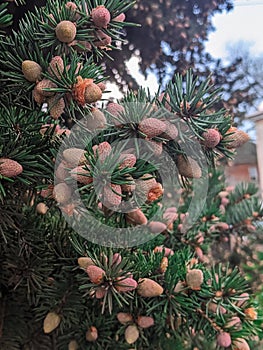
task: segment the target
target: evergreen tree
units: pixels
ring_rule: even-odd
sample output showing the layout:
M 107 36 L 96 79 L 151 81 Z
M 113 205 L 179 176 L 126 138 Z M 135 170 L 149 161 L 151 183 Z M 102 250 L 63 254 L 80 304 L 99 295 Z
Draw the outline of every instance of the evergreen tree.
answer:
M 122 101 L 108 102 L 103 98 L 106 94 L 104 60 L 124 41 L 123 28 L 134 25 L 125 21 L 125 13 L 135 4 L 129 0 L 77 0 L 73 3 L 62 0 L 48 0 L 45 6 L 27 13 L 10 36 L 1 35 L 0 44 L 1 99 L 0 118 L 0 180 L 1 280 L 0 347 L 4 349 L 177 349 L 249 349 L 248 341 L 258 334 L 257 311 L 246 280 L 236 267 L 208 264 L 201 251 L 221 234 L 222 221 L 243 220 L 250 214 L 246 202 L 239 213 L 228 216 L 218 202 L 224 184 L 209 175 L 217 160 L 222 157 L 233 157 L 235 149 L 248 140 L 247 134 L 231 126 L 231 117 L 226 110 L 214 108 L 220 100 L 220 91 L 213 86 L 210 78 L 199 80 L 190 69 L 184 74 L 176 74 L 163 91 L 153 96 L 143 89 L 128 92 Z M 0 22 L 7 25 L 6 7 L 2 7 Z M 259 202 L 249 203 L 253 211 L 259 210 Z M 233 193 L 233 205 L 239 202 Z

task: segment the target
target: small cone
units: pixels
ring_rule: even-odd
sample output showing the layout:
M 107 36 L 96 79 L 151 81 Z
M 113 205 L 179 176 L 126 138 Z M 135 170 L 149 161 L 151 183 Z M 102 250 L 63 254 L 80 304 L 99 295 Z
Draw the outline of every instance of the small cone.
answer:
M 79 347 L 77 342 L 75 341 L 77 340 L 71 340 L 69 344 L 68 345 L 68 350 L 77 350 Z
M 96 299 L 100 299 L 104 298 L 104 297 L 106 293 L 106 291 L 104 287 L 100 287 L 96 289 L 95 295 Z
M 78 264 L 80 267 L 85 269 L 86 270 L 88 266 L 94 265 L 94 263 L 92 259 L 88 257 L 81 257 L 79 258 L 78 259 Z
M 156 282 L 152 280 L 147 278 L 142 278 L 144 279 L 140 279 L 139 282 L 137 290 L 138 294 L 144 297 L 155 297 L 159 296 L 163 293 L 163 289 L 161 285 Z
M 168 121 L 163 121 L 166 126 L 166 130 L 159 136 L 168 140 L 175 140 L 178 135 L 178 130 L 175 125 Z
M 222 347 L 228 348 L 231 344 L 232 343 L 230 334 L 226 332 L 222 332 L 217 335 L 217 344 Z
M 10 178 L 15 177 L 19 175 L 23 172 L 23 168 L 21 164 L 14 160 L 6 158 L 0 158 L 0 175 Z
M 127 313 L 120 312 L 117 314 L 117 318 L 118 320 L 121 324 L 125 324 L 133 321 L 133 318 L 131 314 Z
M 50 333 L 58 327 L 61 321 L 61 318 L 57 313 L 53 312 L 49 312 L 46 316 L 44 320 L 43 327 L 44 333 L 46 334 Z
M 98 6 L 92 10 L 91 15 L 91 17 L 95 26 L 102 28 L 107 28 L 111 18 L 111 15 L 109 11 L 105 6 L 101 5 Z
M 71 193 L 71 189 L 67 184 L 63 183 L 60 183 L 54 186 L 53 195 L 55 199 L 58 203 L 64 204 L 68 202 L 70 200 L 72 192 Z
M 64 20 L 57 24 L 57 25 L 55 29 L 56 36 L 58 40 L 65 43 L 69 43 L 71 42 L 75 39 L 76 33 L 76 27 L 74 23 L 70 21 Z
M 148 138 L 152 138 L 159 135 L 165 131 L 166 130 L 166 126 L 165 123 L 158 119 L 154 118 L 147 118 L 140 122 L 138 128 L 141 132 L 145 134 Z
M 64 69 L 64 64 L 63 60 L 61 56 L 54 56 L 51 60 L 49 64 L 48 71 L 51 76 L 56 78 L 61 79 Z
M 136 325 L 130 325 L 126 328 L 125 333 L 125 339 L 128 344 L 132 344 L 136 342 L 139 337 L 139 331 Z
M 42 215 L 45 215 L 47 212 L 49 208 L 48 207 L 45 203 L 41 202 L 42 203 L 38 203 L 36 207 L 37 214 L 38 213 Z
M 86 163 L 87 161 L 85 156 L 85 152 L 83 149 L 77 148 L 69 148 L 63 151 L 63 157 L 66 162 L 72 165 L 82 165 Z
M 228 142 L 227 144 L 227 148 L 231 149 L 240 147 L 248 141 L 249 141 L 250 138 L 248 134 L 241 130 L 239 130 L 235 127 L 231 127 L 228 131 L 224 138 L 224 140 Z M 230 134 L 231 132 L 231 135 L 227 135 Z
M 200 167 L 197 162 L 193 159 L 189 157 L 186 159 L 183 155 L 179 155 L 178 157 L 178 161 L 177 165 L 180 175 L 190 178 L 200 178 L 202 175 L 202 171 Z
M 146 217 L 140 208 L 135 210 L 128 213 L 126 213 L 126 219 L 131 223 L 135 225 L 146 225 L 148 221 Z
M 97 340 L 98 336 L 98 332 L 96 327 L 92 326 L 91 326 L 86 333 L 86 340 L 89 342 L 95 342 Z
M 137 288 L 138 285 L 136 281 L 132 278 L 124 278 L 126 279 L 121 279 L 115 286 L 116 290 L 120 292 L 128 292 L 133 290 Z
M 96 284 L 100 284 L 102 282 L 105 275 L 105 271 L 99 267 L 94 265 L 91 265 L 87 267 L 86 271 L 92 283 Z
M 126 153 L 127 154 L 121 154 L 119 158 L 119 160 L 121 163 L 119 167 L 122 169 L 126 167 L 131 168 L 135 165 L 137 160 L 135 155 Z
M 186 282 L 189 288 L 190 288 L 193 290 L 200 290 L 201 288 L 201 284 L 203 283 L 203 279 L 204 279 L 202 270 L 198 269 L 191 269 L 193 270 L 189 270 L 186 275 Z
M 71 177 L 77 181 L 82 184 L 89 184 L 93 182 L 93 178 L 91 176 L 89 171 L 85 169 L 81 166 L 78 166 L 70 171 L 70 173 Z
M 45 97 L 50 97 L 56 94 L 55 93 L 54 91 L 47 91 L 43 89 L 50 89 L 57 88 L 57 85 L 50 80 L 45 78 L 44 79 L 38 82 L 35 87 L 36 89 L 36 93 Z
M 154 319 L 152 317 L 148 316 L 139 316 L 137 319 L 137 323 L 139 327 L 144 328 L 148 328 L 154 325 Z
M 151 221 L 148 226 L 149 226 L 149 228 L 151 232 L 152 233 L 157 234 L 161 233 L 166 230 L 167 227 L 166 224 L 163 223 L 158 221 Z
M 86 86 L 84 94 L 85 103 L 90 103 L 88 104 L 94 103 L 101 99 L 102 95 L 102 92 L 100 88 L 97 84 L 93 83 L 90 84 Z
M 64 112 L 65 104 L 64 98 L 58 98 L 57 94 L 47 99 L 47 101 L 49 109 L 49 113 L 51 117 L 55 120 L 57 120 L 62 114 Z
M 22 62 L 22 71 L 24 75 L 25 78 L 30 82 L 35 82 L 39 80 L 40 80 L 42 72 L 42 68 L 37 62 L 29 60 L 26 60 Z
M 90 131 L 93 131 L 97 129 L 102 129 L 105 127 L 106 123 L 106 119 L 104 113 L 99 110 L 100 109 L 94 108 L 90 114 L 85 118 L 85 124 Z
M 217 146 L 220 142 L 222 137 L 219 131 L 215 129 L 207 129 L 203 134 L 202 132 L 202 136 L 204 139 L 202 142 L 205 147 L 209 148 L 213 148 Z
M 108 208 L 112 207 L 113 206 L 117 206 L 121 204 L 122 198 L 121 193 L 122 195 L 121 187 L 120 185 L 112 184 L 110 184 L 110 186 L 108 185 L 104 187 L 103 192 L 103 205 Z
M 107 141 L 100 143 L 97 148 L 95 152 L 94 151 L 95 155 L 97 152 L 98 156 L 98 157 L 101 163 L 103 163 L 109 156 L 112 150 L 111 146 Z

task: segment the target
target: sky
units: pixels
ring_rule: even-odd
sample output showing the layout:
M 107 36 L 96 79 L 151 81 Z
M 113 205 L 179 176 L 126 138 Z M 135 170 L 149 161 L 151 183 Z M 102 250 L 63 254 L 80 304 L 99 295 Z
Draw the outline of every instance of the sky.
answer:
M 234 0 L 234 9 L 230 12 L 227 13 L 217 14 L 213 17 L 213 24 L 216 30 L 210 34 L 206 46 L 207 51 L 214 57 L 225 59 L 227 58 L 227 45 L 243 40 L 251 43 L 251 54 L 256 55 L 263 54 L 263 0 Z M 138 58 L 132 58 L 127 64 L 129 69 L 137 80 L 139 84 L 144 87 L 149 87 L 152 94 L 158 90 L 158 83 L 153 73 L 150 73 L 146 80 L 143 75 L 139 73 Z M 112 91 L 112 95 L 116 98 L 121 98 L 121 94 L 116 89 L 113 85 L 111 86 L 106 86 Z

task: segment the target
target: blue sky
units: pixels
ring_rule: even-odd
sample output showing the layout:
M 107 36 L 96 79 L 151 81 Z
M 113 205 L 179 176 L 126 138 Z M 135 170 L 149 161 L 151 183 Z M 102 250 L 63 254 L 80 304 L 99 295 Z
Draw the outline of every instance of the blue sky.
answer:
M 251 53 L 254 55 L 263 54 L 263 0 L 234 0 L 234 9 L 230 12 L 216 15 L 213 19 L 213 23 L 216 29 L 214 33 L 210 33 L 209 40 L 206 45 L 207 50 L 216 58 L 224 58 L 227 54 L 226 46 L 241 40 L 251 42 Z

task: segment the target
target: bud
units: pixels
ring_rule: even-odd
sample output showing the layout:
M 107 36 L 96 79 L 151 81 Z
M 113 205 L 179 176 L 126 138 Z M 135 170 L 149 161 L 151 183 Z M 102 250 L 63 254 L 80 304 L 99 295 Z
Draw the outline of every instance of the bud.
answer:
M 153 317 L 147 316 L 138 316 L 137 321 L 138 326 L 142 328 L 148 328 L 154 325 L 154 321 Z
M 86 335 L 86 340 L 89 342 L 95 342 L 97 340 L 98 336 L 98 332 L 96 327 L 92 326 L 87 330 Z
M 86 270 L 87 273 L 92 283 L 96 284 L 100 284 L 102 282 L 105 275 L 105 271 L 99 267 L 94 265 L 89 265 Z
M 120 312 L 117 314 L 117 318 L 118 320 L 121 324 L 125 324 L 133 321 L 133 318 L 131 314 L 127 313 Z
M 130 325 L 126 328 L 125 333 L 125 339 L 128 344 L 132 344 L 136 342 L 139 337 L 139 333 L 138 329 L 136 325 Z
M 44 333 L 46 334 L 50 333 L 59 326 L 60 322 L 61 322 L 61 318 L 57 313 L 53 312 L 49 312 L 46 316 L 44 320 L 43 327 Z
M 230 334 L 226 332 L 222 332 L 217 335 L 217 344 L 222 347 L 228 348 L 231 344 L 232 343 Z
M 198 269 L 191 269 L 193 270 L 189 270 L 186 275 L 186 282 L 189 287 L 193 290 L 200 290 L 201 288 L 201 284 L 203 283 L 203 279 L 204 279 L 202 270 Z
M 78 260 L 78 265 L 82 268 L 86 270 L 88 266 L 94 265 L 94 263 L 92 259 L 88 257 L 79 257 Z
M 58 40 L 65 43 L 69 43 L 71 42 L 75 39 L 76 33 L 76 27 L 74 23 L 70 21 L 64 20 L 57 24 L 57 25 L 55 29 L 56 36 Z
M 37 62 L 29 60 L 26 60 L 22 62 L 22 71 L 24 75 L 25 78 L 30 82 L 35 82 L 40 79 L 42 71 L 42 69 L 40 65 Z
M 156 282 L 148 278 L 143 278 L 139 280 L 139 283 L 137 289 L 138 294 L 144 297 L 155 297 L 160 296 L 163 292 L 163 287 L 159 284 Z

